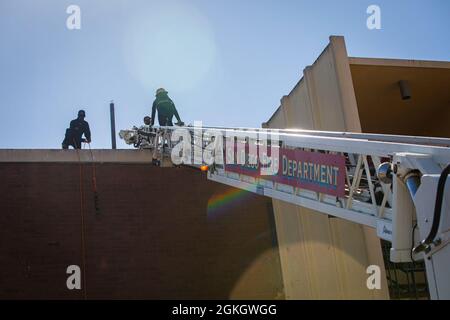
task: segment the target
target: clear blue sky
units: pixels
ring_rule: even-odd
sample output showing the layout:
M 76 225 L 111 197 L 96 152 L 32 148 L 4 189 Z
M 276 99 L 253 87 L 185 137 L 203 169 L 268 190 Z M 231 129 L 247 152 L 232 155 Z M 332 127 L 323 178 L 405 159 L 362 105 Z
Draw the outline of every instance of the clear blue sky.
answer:
M 300 0 L 184 0 L 177 1 L 126 0 L 0 0 L 0 105 L 1 109 L 0 148 L 59 148 L 69 121 L 75 118 L 78 109 L 84 108 L 93 133 L 93 148 L 110 148 L 109 102 L 112 98 L 116 103 L 116 130 L 141 124 L 143 116 L 150 113 L 155 90 L 161 86 L 166 87 L 186 124 L 200 119 L 206 125 L 241 126 L 258 126 L 268 119 L 278 106 L 281 96 L 288 93 L 301 77 L 303 68 L 312 63 L 327 44 L 329 35 L 344 35 L 349 56 L 423 59 L 430 60 L 450 60 L 450 1 L 446 0 L 388 0 L 344 0 L 340 1 Z M 81 9 L 81 30 L 67 30 L 66 25 L 66 7 L 76 3 Z M 366 27 L 367 7 L 372 4 L 380 5 L 382 30 L 370 30 Z M 127 147 L 119 139 L 118 147 Z

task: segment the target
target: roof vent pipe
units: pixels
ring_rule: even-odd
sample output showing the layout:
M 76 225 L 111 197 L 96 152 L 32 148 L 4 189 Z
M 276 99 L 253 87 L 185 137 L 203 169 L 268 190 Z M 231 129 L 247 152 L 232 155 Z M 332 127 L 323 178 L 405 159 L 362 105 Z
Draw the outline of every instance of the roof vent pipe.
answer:
M 111 131 L 111 137 L 112 149 L 116 149 L 116 138 L 115 133 L 116 135 L 115 124 L 115 108 L 114 103 L 112 100 L 110 103 L 110 113 Z

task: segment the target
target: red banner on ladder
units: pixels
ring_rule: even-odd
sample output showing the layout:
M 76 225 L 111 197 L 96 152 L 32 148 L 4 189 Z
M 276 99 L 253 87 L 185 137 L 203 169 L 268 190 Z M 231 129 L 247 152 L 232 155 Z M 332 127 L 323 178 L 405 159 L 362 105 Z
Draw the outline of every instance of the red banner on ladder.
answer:
M 279 149 L 279 154 L 278 159 L 270 159 L 278 162 L 278 171 L 271 175 L 267 175 L 261 174 L 261 164 L 256 155 L 257 151 L 254 150 L 253 154 L 248 152 L 248 144 L 245 148 L 241 148 L 241 153 L 236 152 L 237 148 L 235 147 L 234 159 L 239 159 L 239 162 L 235 160 L 233 164 L 228 164 L 229 160 L 232 155 L 232 150 L 228 147 L 225 153 L 225 171 L 232 172 L 299 188 L 340 197 L 344 197 L 345 193 L 345 157 L 341 155 L 282 148 Z

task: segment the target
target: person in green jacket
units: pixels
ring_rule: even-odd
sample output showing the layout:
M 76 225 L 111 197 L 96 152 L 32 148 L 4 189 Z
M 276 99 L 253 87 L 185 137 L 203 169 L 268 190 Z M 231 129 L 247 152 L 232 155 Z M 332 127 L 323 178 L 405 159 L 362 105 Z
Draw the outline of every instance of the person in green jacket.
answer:
M 176 124 L 180 126 L 185 125 L 181 120 L 174 103 L 169 97 L 167 91 L 163 88 L 159 88 L 156 92 L 156 98 L 153 102 L 151 120 L 152 118 L 151 125 L 155 124 L 154 123 L 155 115 L 156 111 L 158 111 L 158 121 L 160 126 L 173 126 L 172 119 L 174 115 L 178 121 Z

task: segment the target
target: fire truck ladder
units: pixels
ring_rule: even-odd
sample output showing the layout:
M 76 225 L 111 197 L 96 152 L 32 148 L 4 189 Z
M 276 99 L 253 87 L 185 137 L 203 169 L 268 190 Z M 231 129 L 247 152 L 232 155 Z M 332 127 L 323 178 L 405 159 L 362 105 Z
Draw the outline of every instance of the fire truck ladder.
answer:
M 209 165 L 207 179 L 220 183 L 314 210 L 376 229 L 378 237 L 392 243 L 390 258 L 391 262 L 408 262 L 418 259 L 425 259 L 431 298 L 450 298 L 450 275 L 447 271 L 450 264 L 450 223 L 450 187 L 445 189 L 450 163 L 450 139 L 425 137 L 321 131 L 289 129 L 231 128 L 217 127 L 155 127 L 151 148 L 158 159 L 156 163 L 164 166 L 173 164 L 172 157 L 174 152 L 179 153 L 181 149 L 176 149 L 177 142 L 184 141 L 190 144 L 190 156 L 183 159 L 194 159 L 194 163 L 185 160 L 184 165 L 200 166 L 205 164 L 203 155 L 207 154 L 215 156 L 229 142 L 245 144 L 249 149 L 253 145 L 279 148 L 285 150 L 297 150 L 324 155 L 339 155 L 345 159 L 344 194 L 339 196 L 332 195 L 241 172 L 233 172 L 227 169 L 227 165 L 216 163 Z M 414 226 L 417 222 L 418 228 L 414 233 Z

